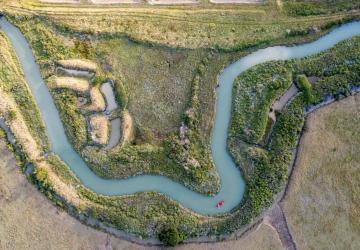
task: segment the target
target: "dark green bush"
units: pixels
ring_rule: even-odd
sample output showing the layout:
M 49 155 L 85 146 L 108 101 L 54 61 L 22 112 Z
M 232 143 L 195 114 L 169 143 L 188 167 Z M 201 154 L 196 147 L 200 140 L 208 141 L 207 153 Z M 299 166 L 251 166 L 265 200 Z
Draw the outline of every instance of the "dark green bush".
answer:
M 169 225 L 168 225 L 159 233 L 158 237 L 161 242 L 168 246 L 175 246 L 184 241 L 187 237 L 185 233 L 179 231 L 177 227 L 175 225 L 171 224 Z

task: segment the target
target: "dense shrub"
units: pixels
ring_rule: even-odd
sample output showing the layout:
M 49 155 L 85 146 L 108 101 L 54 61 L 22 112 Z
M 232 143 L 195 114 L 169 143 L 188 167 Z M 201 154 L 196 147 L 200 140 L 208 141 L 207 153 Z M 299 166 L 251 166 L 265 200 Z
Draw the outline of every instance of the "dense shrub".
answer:
M 165 245 L 170 246 L 175 246 L 180 243 L 184 241 L 187 238 L 185 233 L 180 232 L 176 226 L 172 224 L 171 225 L 167 225 L 159 234 L 158 236 L 161 242 L 162 241 Z
M 326 12 L 319 4 L 315 3 L 305 3 L 293 2 L 291 3 L 287 3 L 285 4 L 285 8 L 289 15 L 296 16 L 307 16 L 314 15 L 325 14 Z
M 74 43 L 75 49 L 74 47 L 75 52 L 80 54 L 83 58 L 90 59 L 93 57 L 95 52 L 94 49 L 91 44 L 90 40 L 84 40 L 76 39 Z
M 312 91 L 312 87 L 306 76 L 302 74 L 297 77 L 297 82 L 300 89 L 303 93 L 303 95 L 305 103 L 310 104 L 314 101 L 314 97 Z

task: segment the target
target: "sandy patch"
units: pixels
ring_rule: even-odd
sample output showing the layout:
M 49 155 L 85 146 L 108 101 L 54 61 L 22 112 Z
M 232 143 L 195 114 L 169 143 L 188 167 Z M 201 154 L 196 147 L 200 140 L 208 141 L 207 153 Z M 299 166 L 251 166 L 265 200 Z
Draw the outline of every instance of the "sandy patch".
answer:
M 73 69 L 77 69 L 82 70 L 95 72 L 97 68 L 97 64 L 89 60 L 77 59 L 70 59 L 68 60 L 59 60 L 57 63 L 61 66 L 65 68 Z
M 86 92 L 89 90 L 90 86 L 88 80 L 80 78 L 68 77 L 53 77 L 49 82 L 49 86 L 52 88 L 66 88 L 74 90 L 80 92 Z
M 94 115 L 90 117 L 90 132 L 92 140 L 96 143 L 104 145 L 108 143 L 109 133 L 109 122 L 106 116 L 104 115 Z

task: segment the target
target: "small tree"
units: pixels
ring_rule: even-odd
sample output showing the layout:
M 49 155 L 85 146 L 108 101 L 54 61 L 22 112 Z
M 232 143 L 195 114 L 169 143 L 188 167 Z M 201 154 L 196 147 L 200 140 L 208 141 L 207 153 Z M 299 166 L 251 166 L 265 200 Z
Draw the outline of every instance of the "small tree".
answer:
M 175 246 L 180 243 L 184 241 L 186 238 L 186 234 L 179 231 L 177 227 L 175 225 L 171 224 L 171 225 L 166 226 L 159 234 L 158 236 L 160 241 L 162 241 L 165 245 L 170 246 Z

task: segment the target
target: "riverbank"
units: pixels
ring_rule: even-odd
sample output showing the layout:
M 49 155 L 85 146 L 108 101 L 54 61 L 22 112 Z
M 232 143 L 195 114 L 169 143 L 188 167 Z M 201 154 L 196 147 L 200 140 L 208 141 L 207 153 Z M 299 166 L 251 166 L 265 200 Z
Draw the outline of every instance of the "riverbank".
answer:
M 0 164 L 0 218 L 3 222 L 0 232 L 0 247 L 7 249 L 32 249 L 44 250 L 49 248 L 49 241 L 52 248 L 65 248 L 106 249 L 116 248 L 146 249 L 143 247 L 105 234 L 82 224 L 77 220 L 69 216 L 66 212 L 50 203 L 34 186 L 30 184 L 18 167 L 12 152 L 7 148 L 6 144 L 2 138 L 0 144 L 0 155 L 3 160 Z M 323 148 L 334 143 L 329 143 L 308 147 L 309 144 L 313 144 L 315 134 L 321 137 L 318 141 L 328 138 L 324 133 L 332 136 L 333 128 L 324 130 L 325 120 L 332 116 L 338 118 L 337 112 L 344 114 L 341 123 L 356 124 L 349 121 L 347 117 L 351 116 L 351 121 L 357 117 L 353 112 L 357 112 L 359 104 L 351 100 L 360 96 L 348 98 L 320 109 L 312 114 L 308 119 L 309 130 L 304 134 L 299 150 L 299 159 L 308 159 L 307 154 L 313 154 L 312 159 L 324 158 L 323 154 L 313 153 L 315 148 Z M 178 249 L 221 249 L 262 249 L 270 247 L 274 249 L 283 249 L 277 235 L 271 227 L 262 224 L 256 227 L 240 239 L 217 243 L 188 244 L 178 247 Z M 331 239 L 320 243 L 318 238 L 312 240 L 310 236 L 306 238 L 307 246 L 319 247 L 319 244 L 327 249 L 330 245 L 341 244 L 341 236 L 331 234 Z M 297 249 L 303 249 L 303 242 L 300 237 L 304 235 L 297 233 L 305 224 L 297 223 L 292 228 L 292 233 L 297 241 Z M 296 183 L 307 177 L 298 173 L 296 179 L 290 179 L 291 190 L 301 186 Z M 287 195 L 285 201 L 287 212 L 291 203 L 290 199 L 297 199 L 298 195 Z M 296 167 L 297 171 L 306 171 L 302 164 L 303 160 L 299 160 Z M 294 220 L 296 213 L 286 214 L 288 222 Z M 308 201 L 307 205 L 318 207 L 318 202 Z M 341 147 L 342 153 L 351 152 L 348 147 Z M 331 191 L 342 190 L 341 186 L 332 186 Z M 324 225 L 318 222 L 309 222 L 305 225 Z M 341 141 L 344 133 L 340 133 L 340 137 L 330 140 Z M 335 217 L 322 216 L 323 219 L 330 219 Z M 326 172 L 334 177 L 336 172 Z M 344 209 L 348 206 L 337 206 L 337 208 Z M 149 249 L 160 249 L 157 247 L 145 247 Z M 321 233 L 326 235 L 330 235 L 326 230 Z M 314 174 L 319 178 L 324 174 Z M 53 225 L 58 225 L 53 232 Z M 307 147 L 313 152 L 307 152 Z M 310 235 L 315 231 L 309 230 Z
M 120 248 L 142 250 L 149 249 L 159 249 L 159 247 L 146 247 L 131 243 L 126 240 L 119 239 L 84 225 L 76 219 L 68 215 L 68 213 L 53 204 L 43 195 L 26 179 L 24 174 L 20 171 L 13 154 L 7 147 L 4 139 L 0 139 L 0 156 L 3 160 L 0 164 L 0 219 L 2 223 L 0 230 L 0 248 L 11 249 L 45 250 L 50 248 L 59 249 L 87 249 L 91 250 L 100 249 L 118 249 Z M 254 249 L 254 246 L 272 246 L 276 249 L 280 249 L 276 236 L 267 226 L 261 226 L 258 230 L 254 230 L 245 237 L 236 241 L 207 244 L 189 244 L 179 249 L 206 249 L 210 246 L 215 249 L 232 248 L 236 248 L 241 246 L 244 249 Z

